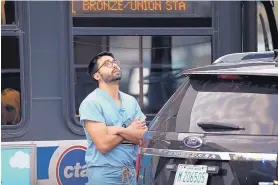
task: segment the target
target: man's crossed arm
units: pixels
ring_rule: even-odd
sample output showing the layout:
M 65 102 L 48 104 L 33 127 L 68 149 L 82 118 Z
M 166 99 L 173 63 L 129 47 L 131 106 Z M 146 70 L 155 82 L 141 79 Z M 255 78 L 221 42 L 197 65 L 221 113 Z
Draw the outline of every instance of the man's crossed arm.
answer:
M 104 154 L 105 153 L 111 150 L 117 146 L 125 140 L 127 140 L 135 144 L 138 144 L 143 136 L 147 130 L 147 128 L 145 125 L 145 121 L 140 121 L 136 119 L 126 128 L 121 127 L 117 126 L 106 126 L 104 123 L 85 120 L 85 128 L 87 131 L 89 135 L 99 151 Z
M 86 120 L 85 121 L 85 128 L 88 133 L 90 137 L 94 143 L 99 152 L 103 153 L 103 154 L 109 151 L 114 148 L 118 145 L 123 141 L 124 141 L 124 138 L 119 135 L 108 135 L 107 132 L 107 127 L 104 123 Z
M 118 126 L 108 126 L 108 134 L 116 135 L 120 135 L 121 136 L 126 140 L 130 142 L 135 144 L 139 144 L 143 136 L 147 131 L 148 129 L 146 125 L 146 121 L 145 120 L 141 121 L 137 118 L 126 128 L 125 128 Z

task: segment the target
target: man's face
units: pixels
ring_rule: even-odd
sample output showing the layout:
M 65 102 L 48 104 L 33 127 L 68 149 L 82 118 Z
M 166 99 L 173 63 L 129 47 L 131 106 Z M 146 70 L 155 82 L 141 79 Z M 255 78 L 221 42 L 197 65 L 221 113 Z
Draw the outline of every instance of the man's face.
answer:
M 121 79 L 121 71 L 119 65 L 115 59 L 110 56 L 104 56 L 100 58 L 99 58 L 97 62 L 98 66 L 98 70 L 99 69 L 96 75 L 98 75 L 100 76 L 100 80 L 106 82 L 104 83 L 109 83 L 113 82 L 118 81 Z

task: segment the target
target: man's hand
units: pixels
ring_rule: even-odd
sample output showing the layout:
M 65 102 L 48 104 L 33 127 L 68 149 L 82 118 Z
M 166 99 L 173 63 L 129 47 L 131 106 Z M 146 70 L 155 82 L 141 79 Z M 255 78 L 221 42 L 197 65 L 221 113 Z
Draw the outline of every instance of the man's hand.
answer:
M 133 130 L 140 129 L 144 129 L 148 126 L 146 126 L 146 122 L 147 121 L 143 120 L 140 121 L 141 118 L 139 117 L 137 118 L 133 121 L 131 123 L 127 128 L 129 128 Z
M 127 128 L 124 128 L 120 126 L 107 126 L 107 134 L 110 135 L 119 135 L 121 133 L 122 129 L 126 129 L 130 130 L 131 133 L 135 133 L 141 131 L 138 129 L 145 129 L 146 127 L 146 122 L 147 121 L 143 120 L 141 122 L 139 117 L 132 122 L 130 124 Z
M 126 140 L 135 144 L 139 144 L 139 142 L 147 130 L 146 121 L 144 120 L 140 120 L 140 117 L 137 118 L 129 124 L 130 125 L 126 128 L 119 126 L 107 126 L 107 134 L 110 135 L 118 135 L 122 137 Z
M 146 121 L 144 120 L 140 121 L 140 118 L 136 118 L 135 120 L 131 122 L 129 126 L 127 128 L 123 128 L 119 130 L 118 134 L 124 138 L 124 139 L 129 141 L 135 144 L 139 144 L 139 142 L 142 138 L 145 133 L 148 129 L 146 125 Z

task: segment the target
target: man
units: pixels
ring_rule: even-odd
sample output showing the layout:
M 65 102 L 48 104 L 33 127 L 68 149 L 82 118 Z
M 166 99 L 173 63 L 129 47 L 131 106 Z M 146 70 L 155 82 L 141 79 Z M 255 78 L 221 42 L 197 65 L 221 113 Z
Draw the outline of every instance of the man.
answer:
M 145 119 L 146 117 L 142 112 L 135 98 L 120 91 L 119 90 L 119 82 L 121 78 L 121 70 L 118 61 L 115 60 L 113 54 L 109 52 L 102 52 L 97 55 L 90 63 L 88 67 L 88 71 L 91 76 L 97 83 L 98 87 L 83 100 L 80 106 L 79 111 L 81 124 L 83 125 L 88 142 L 88 147 L 85 158 L 88 170 L 88 185 L 114 185 L 121 184 L 135 185 L 136 181 L 135 166 L 138 149 L 138 145 L 141 139 L 147 130 Z

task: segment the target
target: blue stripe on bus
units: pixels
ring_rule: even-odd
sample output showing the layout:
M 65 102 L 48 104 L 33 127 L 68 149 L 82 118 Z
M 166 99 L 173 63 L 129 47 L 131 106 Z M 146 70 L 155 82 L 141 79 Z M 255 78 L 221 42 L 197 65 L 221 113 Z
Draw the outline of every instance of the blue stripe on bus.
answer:
M 57 146 L 52 146 L 50 147 L 38 147 L 37 150 L 37 178 L 38 180 L 43 179 L 49 179 L 49 173 L 48 175 L 49 165 L 50 161 L 53 154 L 56 150 L 59 147 Z

